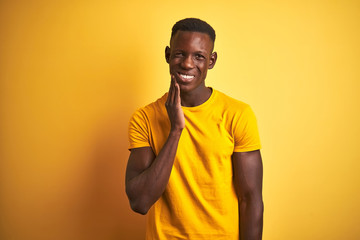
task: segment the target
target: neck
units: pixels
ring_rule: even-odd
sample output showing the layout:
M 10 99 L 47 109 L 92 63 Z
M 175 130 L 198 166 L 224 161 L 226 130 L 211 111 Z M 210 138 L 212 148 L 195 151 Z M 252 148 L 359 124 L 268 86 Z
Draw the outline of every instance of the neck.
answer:
M 203 88 L 197 89 L 191 92 L 181 92 L 181 105 L 185 107 L 194 107 L 200 105 L 205 102 L 209 99 L 212 93 L 212 89 L 204 86 Z

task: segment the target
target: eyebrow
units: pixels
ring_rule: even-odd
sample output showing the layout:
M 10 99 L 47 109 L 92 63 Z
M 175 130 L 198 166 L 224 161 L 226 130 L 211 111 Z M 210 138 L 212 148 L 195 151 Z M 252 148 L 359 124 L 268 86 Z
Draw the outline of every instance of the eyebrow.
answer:
M 196 51 L 193 53 L 198 54 L 204 54 L 205 55 L 209 53 L 206 51 Z M 175 49 L 172 51 L 177 52 L 178 51 L 183 52 L 187 52 L 182 49 Z

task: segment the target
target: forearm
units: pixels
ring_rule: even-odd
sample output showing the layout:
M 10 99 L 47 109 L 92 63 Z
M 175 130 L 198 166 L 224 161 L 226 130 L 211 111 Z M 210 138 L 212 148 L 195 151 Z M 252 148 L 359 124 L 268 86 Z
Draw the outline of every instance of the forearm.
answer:
M 127 181 L 126 186 L 126 191 L 129 198 L 132 209 L 137 212 L 145 215 L 150 208 L 160 197 L 164 191 L 166 187 L 169 180 L 175 157 L 178 145 L 182 130 L 177 131 L 171 131 L 168 138 L 159 154 L 156 157 L 150 166 L 138 175 Z
M 248 198 L 239 199 L 239 218 L 240 240 L 262 240 L 263 218 L 263 208 L 264 210 L 263 203 L 261 197 L 252 197 Z

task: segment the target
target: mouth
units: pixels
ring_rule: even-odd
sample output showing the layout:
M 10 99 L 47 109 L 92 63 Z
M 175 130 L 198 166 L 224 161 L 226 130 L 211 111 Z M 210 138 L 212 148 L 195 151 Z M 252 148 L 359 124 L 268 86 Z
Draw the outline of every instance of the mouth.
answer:
M 183 74 L 179 72 L 177 72 L 178 80 L 180 80 L 180 83 L 190 83 L 195 77 L 194 75 L 184 74 Z

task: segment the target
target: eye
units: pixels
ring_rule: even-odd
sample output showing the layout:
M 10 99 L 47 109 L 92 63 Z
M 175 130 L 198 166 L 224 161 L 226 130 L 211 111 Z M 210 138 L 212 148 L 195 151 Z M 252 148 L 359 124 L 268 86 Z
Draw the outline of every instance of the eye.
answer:
M 181 52 L 177 52 L 173 55 L 176 57 L 182 57 L 184 54 Z
M 197 60 L 198 59 L 201 60 L 206 58 L 204 56 L 200 54 L 196 54 L 195 56 Z

